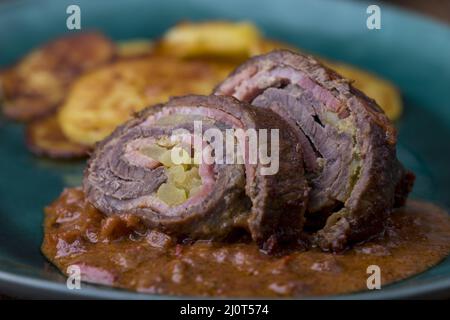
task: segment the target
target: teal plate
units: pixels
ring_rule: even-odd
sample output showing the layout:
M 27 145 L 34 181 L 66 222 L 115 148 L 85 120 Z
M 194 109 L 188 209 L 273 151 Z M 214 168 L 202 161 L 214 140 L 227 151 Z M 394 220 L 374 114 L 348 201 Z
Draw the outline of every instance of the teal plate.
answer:
M 114 39 L 121 40 L 129 38 L 156 37 L 179 20 L 225 19 L 253 21 L 270 37 L 286 41 L 317 54 L 363 67 L 391 80 L 399 86 L 404 97 L 405 113 L 397 125 L 399 129 L 399 158 L 418 175 L 413 197 L 431 201 L 448 209 L 450 205 L 450 27 L 420 16 L 381 5 L 381 30 L 368 30 L 366 24 L 368 3 L 348 1 L 277 1 L 269 0 L 247 1 L 235 0 L 221 1 L 201 0 L 179 1 L 166 0 L 156 1 L 91 1 L 22 1 L 3 1 L 0 6 L 0 66 L 8 65 L 32 48 L 53 37 L 70 32 L 66 28 L 66 7 L 71 4 L 80 4 L 82 29 L 99 29 Z M 0 293 L 35 298 L 123 298 L 158 299 L 167 297 L 140 294 L 98 286 L 83 284 L 81 290 L 68 290 L 65 285 L 65 278 L 44 259 L 39 250 L 42 238 L 42 208 L 58 196 L 64 187 L 80 184 L 83 162 L 55 162 L 34 157 L 25 148 L 22 126 L 0 119 Z M 450 296 L 450 257 L 437 266 L 421 274 L 388 286 L 376 292 L 365 292 L 342 296 L 336 298 L 393 298 Z

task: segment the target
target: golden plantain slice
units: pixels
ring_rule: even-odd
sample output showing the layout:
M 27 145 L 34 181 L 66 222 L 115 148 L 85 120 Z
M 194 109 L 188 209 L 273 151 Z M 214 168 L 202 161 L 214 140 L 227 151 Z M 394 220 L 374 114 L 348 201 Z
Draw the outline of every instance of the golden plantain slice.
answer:
M 9 118 L 25 121 L 43 115 L 56 108 L 62 101 L 71 82 L 82 73 L 111 60 L 115 52 L 115 48 L 111 41 L 99 33 L 92 32 L 90 33 L 79 33 L 54 40 L 28 54 L 14 66 L 4 72 L 0 80 L 4 98 L 4 112 Z
M 52 158 L 64 159 L 79 158 L 87 156 L 89 150 L 86 146 L 82 146 L 67 139 L 63 133 L 59 125 L 56 114 L 51 114 L 33 121 L 28 124 L 27 123 L 25 136 L 28 149 L 35 154 L 41 156 L 46 156 Z
M 176 25 L 167 31 L 159 43 L 157 49 L 158 53 L 181 57 L 200 57 L 205 56 L 228 57 L 236 58 L 241 57 L 245 58 L 249 57 L 251 50 L 261 38 L 260 32 L 253 24 L 246 22 L 209 21 L 200 23 L 184 22 Z
M 206 60 L 184 60 L 172 57 L 150 56 L 144 58 L 128 59 L 115 62 L 80 77 L 73 85 L 65 102 L 59 111 L 59 122 L 65 135 L 72 141 L 89 146 L 102 139 L 112 132 L 116 126 L 127 120 L 133 113 L 142 109 L 147 106 L 165 101 L 171 96 L 190 94 L 210 94 L 214 86 L 226 76 L 236 65 L 230 63 Z
M 153 50 L 153 45 L 152 41 L 145 39 L 134 39 L 128 40 L 116 43 L 117 53 L 118 58 L 132 58 L 145 56 L 151 54 Z

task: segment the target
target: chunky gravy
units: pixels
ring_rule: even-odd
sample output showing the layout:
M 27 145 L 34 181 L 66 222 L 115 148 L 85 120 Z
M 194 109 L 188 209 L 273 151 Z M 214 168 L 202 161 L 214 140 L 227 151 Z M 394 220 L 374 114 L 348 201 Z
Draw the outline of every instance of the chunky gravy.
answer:
M 379 265 L 383 285 L 417 274 L 436 264 L 450 252 L 450 217 L 446 212 L 431 204 L 409 200 L 406 207 L 393 213 L 384 234 L 375 239 L 359 245 L 341 254 L 326 253 L 314 248 L 307 251 L 290 253 L 277 257 L 263 255 L 253 243 L 218 244 L 206 242 L 198 242 L 191 244 L 177 244 L 167 235 L 154 231 L 146 231 L 135 216 L 106 217 L 87 202 L 81 189 L 65 189 L 61 196 L 45 210 L 45 234 L 42 250 L 46 257 L 64 273 L 70 265 L 79 265 L 83 281 L 96 283 L 154 294 L 217 296 L 265 296 L 308 296 L 347 293 L 366 289 L 368 265 Z

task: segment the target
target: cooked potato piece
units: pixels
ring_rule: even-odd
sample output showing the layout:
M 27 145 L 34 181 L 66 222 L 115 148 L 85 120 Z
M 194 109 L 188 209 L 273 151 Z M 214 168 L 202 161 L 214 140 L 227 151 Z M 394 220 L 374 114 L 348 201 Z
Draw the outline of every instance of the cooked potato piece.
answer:
M 87 156 L 88 148 L 70 141 L 64 136 L 58 123 L 56 115 L 53 114 L 36 120 L 29 123 L 26 128 L 26 140 L 28 148 L 34 153 L 41 156 L 47 156 L 53 158 L 62 158 L 66 159 L 73 158 L 78 158 Z
M 138 59 L 130 59 L 116 62 L 82 76 L 73 84 L 67 99 L 60 109 L 59 116 L 59 121 L 65 135 L 75 142 L 90 146 L 107 136 L 115 127 L 128 119 L 132 113 L 140 110 L 149 105 L 165 101 L 171 96 L 187 94 L 209 94 L 215 85 L 224 78 L 234 68 L 234 64 L 200 60 L 191 60 L 187 61 L 172 57 L 165 57 L 151 56 Z
M 188 165 L 192 164 L 192 159 L 189 154 L 183 147 L 179 146 L 175 146 L 175 147 L 171 149 L 171 159 L 172 157 L 174 163 L 178 165 Z
M 179 205 L 184 202 L 185 202 L 187 198 L 185 189 L 177 188 L 174 184 L 168 183 L 164 183 L 158 188 L 157 193 L 157 197 L 168 205 L 170 206 L 174 206 Z
M 45 114 L 54 109 L 61 103 L 65 96 L 70 83 L 83 72 L 91 69 L 111 60 L 115 52 L 114 45 L 100 33 L 79 33 L 52 41 L 26 55 L 22 60 L 3 74 L 0 84 L 4 95 L 4 112 L 9 118 L 26 121 Z
M 187 175 L 185 169 L 182 165 L 176 165 L 169 168 L 168 168 L 166 173 L 168 178 L 168 182 L 175 184 L 178 187 L 183 187 L 183 184 L 186 179 Z
M 158 159 L 158 161 L 162 163 L 164 166 L 169 168 L 175 165 L 175 163 L 173 162 L 171 154 L 171 150 L 167 150 L 167 148 Z
M 157 159 L 165 168 L 167 177 L 167 181 L 158 188 L 157 195 L 160 199 L 170 206 L 180 204 L 200 190 L 201 184 L 201 176 L 200 178 L 198 167 L 194 165 L 189 170 L 184 164 L 174 164 L 171 153 L 175 148 L 179 149 L 180 154 L 182 154 L 185 162 L 191 163 L 192 161 L 186 150 L 178 146 L 169 147 L 169 148 L 162 147 L 157 144 L 153 144 L 145 147 L 141 151 L 146 155 L 153 159 Z
M 184 190 L 185 194 L 184 195 L 188 198 L 195 195 L 200 189 L 202 184 L 197 167 L 194 167 L 186 172 L 185 168 L 181 165 L 176 165 L 166 169 L 168 170 L 166 172 L 168 178 L 167 183 L 163 184 L 158 190 L 158 196 L 161 197 L 161 192 L 163 197 L 168 198 L 169 196 L 163 193 L 167 193 L 169 187 L 178 193 L 182 193 L 177 190 Z M 170 199 L 169 202 L 165 201 L 166 203 L 170 204 Z
M 403 111 L 402 102 L 399 90 L 390 82 L 374 75 L 370 73 L 345 64 L 326 62 L 330 68 L 332 68 L 345 77 L 354 81 L 353 85 L 357 88 L 362 91 L 368 96 L 376 100 L 376 101 L 385 112 L 389 119 L 394 120 L 398 119 Z
M 152 53 L 153 44 L 150 40 L 144 39 L 132 39 L 134 40 L 129 40 L 116 43 L 117 50 L 117 54 L 119 58 L 130 58 L 141 57 Z
M 245 22 L 240 22 L 236 23 L 221 21 L 208 21 L 210 22 L 195 23 L 187 22 L 181 23 L 170 29 L 163 37 L 159 45 L 162 53 L 184 57 L 214 56 L 227 57 L 248 57 L 252 47 L 261 39 L 259 31 L 253 24 Z

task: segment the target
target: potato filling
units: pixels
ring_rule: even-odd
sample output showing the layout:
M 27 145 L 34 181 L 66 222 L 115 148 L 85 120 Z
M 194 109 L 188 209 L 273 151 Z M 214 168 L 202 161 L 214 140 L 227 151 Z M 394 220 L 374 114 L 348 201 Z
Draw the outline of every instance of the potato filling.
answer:
M 154 143 L 141 148 L 141 153 L 159 162 L 164 166 L 167 177 L 167 181 L 159 186 L 156 194 L 159 199 L 170 206 L 176 206 L 181 204 L 191 197 L 198 193 L 202 184 L 198 164 L 194 164 L 193 159 L 188 151 L 182 146 L 181 142 L 172 141 L 166 137 L 162 137 Z

